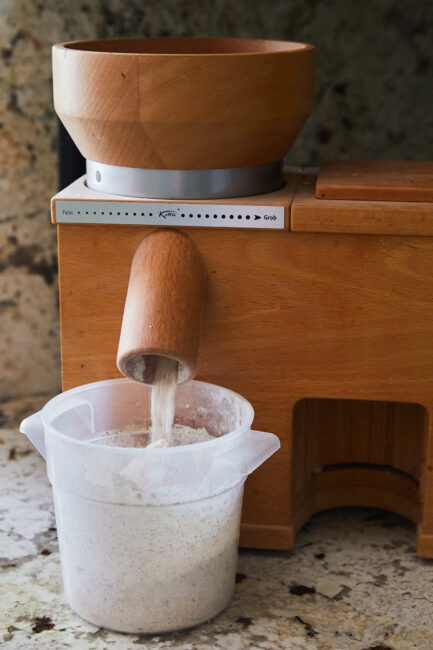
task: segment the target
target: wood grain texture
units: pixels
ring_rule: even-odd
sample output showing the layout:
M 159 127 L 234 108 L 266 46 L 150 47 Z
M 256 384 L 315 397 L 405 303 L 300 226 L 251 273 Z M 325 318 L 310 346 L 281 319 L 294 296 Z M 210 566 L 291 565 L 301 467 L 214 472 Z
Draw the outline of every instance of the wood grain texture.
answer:
M 137 361 L 143 367 L 142 382 L 153 384 L 158 356 L 164 356 L 179 362 L 178 378 L 180 383 L 194 378 L 197 368 L 197 358 L 202 317 L 204 304 L 206 279 L 203 263 L 198 250 L 186 234 L 174 229 L 158 229 L 146 236 L 138 247 L 133 259 L 124 310 L 117 356 L 117 367 L 125 375 L 136 379 Z M 140 363 L 145 358 L 145 365 Z
M 293 498 L 296 505 L 294 528 L 299 529 L 311 515 L 325 508 L 360 505 L 376 507 L 379 503 L 383 508 L 399 513 L 417 523 L 420 515 L 419 482 L 423 458 L 423 447 L 427 429 L 427 411 L 423 406 L 408 403 L 346 400 L 304 399 L 296 404 L 293 417 Z
M 429 558 L 433 558 L 433 534 L 428 534 L 424 533 L 422 528 L 418 526 L 417 537 L 417 554 L 422 557 Z
M 198 378 L 226 386 L 245 396 L 255 407 L 254 428 L 275 432 L 281 440 L 281 449 L 246 481 L 242 539 L 244 546 L 290 547 L 294 532 L 315 509 L 351 504 L 390 508 L 417 520 L 424 540 L 433 535 L 433 432 L 432 428 L 433 380 L 433 237 L 260 231 L 196 229 L 187 230 L 203 258 L 209 279 L 208 294 L 198 360 Z M 133 226 L 59 225 L 60 287 L 63 388 L 118 376 L 115 360 L 131 263 L 136 249 L 149 228 Z M 433 547 L 425 541 L 422 548 L 425 555 Z
M 419 202 L 386 201 L 329 199 L 316 199 L 315 184 L 315 178 L 310 177 L 304 179 L 297 189 L 296 195 L 292 203 L 290 219 L 290 230 L 297 232 L 338 233 L 349 233 L 391 235 L 409 235 L 433 236 L 433 203 Z
M 419 522 L 419 494 L 417 484 L 409 477 L 403 477 L 381 468 L 348 468 L 342 467 L 329 471 L 318 473 L 309 482 L 305 492 L 297 495 L 293 529 L 297 530 L 315 513 L 323 510 L 348 506 L 377 507 L 395 512 L 409 519 L 415 523 Z
M 433 162 L 427 161 L 374 161 L 363 160 L 359 161 L 322 161 L 316 187 L 316 198 L 357 200 L 433 202 Z
M 250 524 L 243 522 L 241 524 L 239 545 L 251 548 L 270 548 L 276 550 L 286 550 L 294 545 L 294 533 L 293 526 L 278 526 L 254 524 Z
M 129 167 L 161 169 L 212 169 L 258 165 L 283 159 L 309 116 L 314 99 L 314 46 L 304 44 L 274 41 L 232 39 L 149 38 L 65 43 L 53 46 L 54 103 L 56 111 L 83 156 L 94 161 Z

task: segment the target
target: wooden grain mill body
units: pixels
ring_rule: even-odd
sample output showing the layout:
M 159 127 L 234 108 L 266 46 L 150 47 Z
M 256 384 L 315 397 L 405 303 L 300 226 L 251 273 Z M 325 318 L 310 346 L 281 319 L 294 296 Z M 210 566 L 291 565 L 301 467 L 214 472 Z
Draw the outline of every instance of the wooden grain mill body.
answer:
M 257 197 L 213 202 L 228 205 L 272 205 L 285 207 L 286 230 L 186 227 L 182 230 L 194 241 L 204 260 L 208 277 L 208 292 L 196 378 L 230 387 L 252 402 L 256 413 L 254 427 L 278 434 L 282 449 L 247 480 L 240 542 L 245 546 L 281 549 L 292 547 L 295 533 L 314 512 L 338 506 L 376 506 L 394 511 L 412 519 L 418 526 L 418 554 L 433 558 L 433 204 L 414 202 L 315 199 L 315 180 L 303 175 L 291 175 L 284 189 Z M 131 262 L 138 245 L 154 227 L 133 225 L 87 223 L 61 223 L 58 200 L 75 202 L 81 198 L 110 201 L 121 197 L 97 196 L 78 182 L 53 199 L 53 219 L 58 225 L 63 388 L 118 376 L 115 360 Z

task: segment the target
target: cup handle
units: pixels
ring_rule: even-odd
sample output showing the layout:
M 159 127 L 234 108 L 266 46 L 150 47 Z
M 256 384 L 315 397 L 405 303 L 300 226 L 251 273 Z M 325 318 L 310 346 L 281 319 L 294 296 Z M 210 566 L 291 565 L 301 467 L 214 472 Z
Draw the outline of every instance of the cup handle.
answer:
M 260 431 L 252 430 L 247 430 L 237 441 L 234 447 L 228 449 L 215 456 L 208 470 L 207 476 L 212 494 L 230 487 L 237 483 L 244 482 L 249 474 L 250 474 L 256 469 L 280 447 L 280 443 L 279 439 L 276 435 Z
M 276 451 L 280 448 L 280 440 L 276 435 L 266 432 L 254 430 L 248 430 L 237 442 L 234 447 L 227 449 L 216 456 L 214 463 L 214 467 L 226 465 L 230 465 L 245 478 L 256 469 Z
M 46 459 L 45 437 L 44 428 L 41 417 L 41 411 L 40 411 L 24 419 L 20 424 L 19 430 L 27 436 L 44 459 Z
M 266 432 L 254 430 L 250 430 L 248 434 L 249 451 L 246 460 L 249 475 L 251 473 L 256 469 L 266 460 L 278 450 L 281 446 L 279 438 L 274 434 Z

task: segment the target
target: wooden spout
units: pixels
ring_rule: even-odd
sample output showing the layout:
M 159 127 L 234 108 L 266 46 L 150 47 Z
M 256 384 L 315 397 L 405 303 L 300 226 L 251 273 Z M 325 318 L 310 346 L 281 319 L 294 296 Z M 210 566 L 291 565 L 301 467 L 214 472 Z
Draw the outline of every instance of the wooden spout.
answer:
M 200 255 L 195 245 L 185 234 L 173 229 L 162 229 L 153 232 L 142 241 L 133 258 L 118 349 L 117 366 L 124 375 L 147 384 L 153 383 L 158 358 L 162 356 L 178 361 L 178 383 L 194 378 L 197 367 L 197 357 L 205 291 L 205 269 Z

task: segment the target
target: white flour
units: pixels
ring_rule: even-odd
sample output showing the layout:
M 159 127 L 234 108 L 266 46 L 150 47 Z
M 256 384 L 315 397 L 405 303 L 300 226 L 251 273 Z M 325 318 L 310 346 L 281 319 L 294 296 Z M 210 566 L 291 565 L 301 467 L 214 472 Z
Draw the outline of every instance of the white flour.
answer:
M 168 441 L 164 439 L 158 439 L 154 442 L 151 442 L 151 431 L 147 428 L 136 425 L 131 425 L 122 430 L 115 430 L 106 432 L 100 436 L 92 440 L 92 444 L 111 446 L 140 448 L 145 447 L 152 448 L 169 447 Z M 195 429 L 191 427 L 183 425 L 176 424 L 171 428 L 170 446 L 188 445 L 214 439 L 204 428 Z
M 233 593 L 237 558 L 239 529 L 243 486 L 239 485 L 213 497 L 187 503 L 161 506 L 116 504 L 91 500 L 62 490 L 54 490 L 55 503 L 64 585 L 67 599 L 72 608 L 85 619 L 97 625 L 125 632 L 154 633 L 179 629 L 198 624 L 214 616 L 228 605 Z
M 169 503 L 162 505 L 115 503 L 100 501 L 61 490 L 54 490 L 54 496 L 65 593 L 70 606 L 83 618 L 97 625 L 125 632 L 156 633 L 193 626 L 214 616 L 228 605 L 233 594 L 237 557 L 243 485 L 239 485 L 214 496 L 182 503 Z M 109 431 L 92 440 L 93 444 L 121 447 L 148 447 L 152 431 L 134 424 L 121 431 Z M 172 427 L 171 445 L 186 445 L 216 439 L 204 430 L 177 424 Z M 126 464 L 128 486 L 134 481 L 134 461 Z M 125 473 L 120 470 L 115 480 L 122 481 Z
M 178 379 L 178 362 L 166 357 L 159 357 L 157 364 L 151 395 L 151 410 L 152 432 L 151 438 L 152 446 L 164 447 L 165 446 L 172 446 L 171 436 L 174 418 L 175 404 L 175 396 Z

